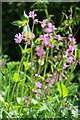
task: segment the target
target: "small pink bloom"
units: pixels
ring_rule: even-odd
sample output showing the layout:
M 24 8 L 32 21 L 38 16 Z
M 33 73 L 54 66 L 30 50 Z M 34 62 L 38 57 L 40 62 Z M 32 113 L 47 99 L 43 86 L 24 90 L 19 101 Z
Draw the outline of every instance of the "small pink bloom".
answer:
M 46 86 L 44 86 L 44 90 L 45 90 L 49 87 Z
M 62 38 L 60 34 L 58 34 L 57 37 L 58 41 L 61 41 L 62 39 Z
M 41 82 L 37 82 L 36 85 L 37 88 L 41 88 L 42 86 Z
M 48 45 L 52 48 L 54 48 L 54 44 L 50 44 Z
M 20 35 L 20 33 L 15 35 L 15 38 L 14 39 L 16 43 L 21 43 L 22 39 L 23 39 L 23 35 L 26 33 L 22 32 Z
M 40 35 L 40 39 L 42 40 L 44 45 L 47 46 L 49 45 L 49 38 L 47 38 L 48 34 L 43 34 L 45 35 Z
M 41 27 L 44 28 L 46 25 L 46 21 L 48 20 L 44 19 L 41 23 Z
M 49 23 L 48 24 L 48 28 L 53 28 L 53 24 L 51 22 Z
M 30 11 L 29 13 L 29 17 L 33 19 L 34 20 L 37 15 L 33 12 L 35 11 Z
M 51 79 L 52 78 L 48 78 L 44 81 L 48 83 L 49 83 Z
M 66 65 L 66 63 L 63 64 L 63 69 L 65 69 L 70 65 Z
M 54 84 L 54 79 L 53 79 L 49 82 L 52 84 Z
M 74 56 L 70 56 L 67 60 L 68 63 L 72 63 L 74 59 Z
M 40 56 L 42 56 L 40 57 L 44 59 L 46 53 L 44 49 L 43 49 L 39 46 L 38 45 L 35 49 L 37 55 Z
M 31 40 L 35 38 L 35 35 L 32 33 L 29 34 L 29 39 Z

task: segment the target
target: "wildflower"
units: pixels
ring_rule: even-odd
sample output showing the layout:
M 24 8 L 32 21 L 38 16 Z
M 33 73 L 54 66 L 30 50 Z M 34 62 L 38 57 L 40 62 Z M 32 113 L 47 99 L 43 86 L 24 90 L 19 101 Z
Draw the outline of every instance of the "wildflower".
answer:
M 27 108 L 29 104 L 28 100 L 28 97 L 25 96 L 24 99 L 24 103 L 25 101 Z
M 29 37 L 30 41 L 31 40 L 35 38 L 35 35 L 32 33 L 30 33 L 28 37 Z
M 43 50 L 45 49 L 43 49 L 39 46 L 38 45 L 35 49 L 37 55 L 40 56 L 42 56 L 40 57 L 44 59 L 46 52 Z
M 39 94 L 42 94 L 39 92 L 34 91 L 33 93 L 36 94 L 36 98 L 38 98 Z
M 44 90 L 47 90 L 48 87 L 46 86 L 44 86 Z
M 43 34 L 45 35 L 40 35 L 40 39 L 42 40 L 44 45 L 47 46 L 49 45 L 49 38 L 47 38 L 48 34 Z
M 44 81 L 48 83 L 51 81 L 51 78 L 48 78 Z
M 57 37 L 58 41 L 62 40 L 62 38 L 60 34 L 58 34 Z
M 33 12 L 35 11 L 30 11 L 29 13 L 29 17 L 33 19 L 34 20 L 37 15 Z
M 70 65 L 66 65 L 66 63 L 63 64 L 63 69 L 65 69 Z
M 54 44 L 50 44 L 48 45 L 52 48 L 54 48 Z
M 15 35 L 15 38 L 14 39 L 16 43 L 21 43 L 22 40 L 24 36 L 25 32 L 22 32 L 20 35 L 20 33 Z
M 41 27 L 44 28 L 46 25 L 47 20 L 45 18 L 41 23 Z
M 41 88 L 42 86 L 41 82 L 37 82 L 36 85 L 37 88 Z
M 72 63 L 75 58 L 73 57 L 75 56 L 70 56 L 67 60 L 68 63 Z
M 54 84 L 54 79 L 51 79 L 50 83 L 53 84 Z

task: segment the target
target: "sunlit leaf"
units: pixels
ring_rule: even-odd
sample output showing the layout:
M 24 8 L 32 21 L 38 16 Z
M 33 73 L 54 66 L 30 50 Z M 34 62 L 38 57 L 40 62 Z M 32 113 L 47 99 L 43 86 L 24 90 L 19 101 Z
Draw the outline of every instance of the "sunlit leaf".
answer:
M 68 91 L 65 85 L 61 82 L 62 91 L 63 95 L 63 98 L 67 96 L 68 95 Z
M 13 78 L 14 82 L 17 82 L 19 79 L 19 74 L 18 73 L 14 73 Z

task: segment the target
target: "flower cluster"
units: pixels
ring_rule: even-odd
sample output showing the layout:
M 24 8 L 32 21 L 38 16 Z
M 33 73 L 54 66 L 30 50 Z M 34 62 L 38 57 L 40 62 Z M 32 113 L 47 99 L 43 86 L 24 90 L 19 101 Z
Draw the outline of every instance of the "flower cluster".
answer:
M 21 43 L 22 39 L 23 40 L 25 32 L 22 32 L 20 35 L 20 33 L 15 35 L 15 38 L 14 39 L 16 43 Z

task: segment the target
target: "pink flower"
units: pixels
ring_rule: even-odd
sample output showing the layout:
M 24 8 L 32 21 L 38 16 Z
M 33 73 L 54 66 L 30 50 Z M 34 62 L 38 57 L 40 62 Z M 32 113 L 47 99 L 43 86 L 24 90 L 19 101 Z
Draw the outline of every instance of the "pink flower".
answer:
M 21 43 L 22 40 L 24 36 L 25 32 L 22 32 L 20 35 L 20 33 L 15 35 L 15 38 L 14 39 L 16 43 Z
M 39 94 L 42 94 L 39 92 L 35 91 L 32 93 L 36 94 L 36 98 L 38 98 Z
M 54 84 L 54 79 L 51 79 L 50 83 L 53 84 Z
M 33 12 L 35 11 L 30 11 L 29 13 L 29 17 L 33 19 L 34 20 L 37 15 Z
M 48 45 L 52 48 L 54 48 L 54 44 L 50 44 Z
M 46 86 L 44 86 L 44 90 L 47 90 L 48 87 Z
M 53 24 L 51 22 L 49 23 L 48 24 L 48 28 L 53 28 Z
M 32 33 L 29 34 L 29 39 L 31 40 L 35 38 L 35 35 Z
M 61 41 L 62 39 L 62 38 L 60 34 L 58 34 L 57 37 L 58 41 Z
M 48 22 L 48 26 L 45 30 L 46 33 L 50 33 L 54 31 L 55 30 L 56 30 L 55 26 L 50 22 L 49 24 Z
M 44 81 L 48 83 L 51 81 L 51 78 L 48 78 Z
M 65 69 L 70 65 L 66 65 L 66 63 L 63 64 L 63 69 Z
M 40 35 L 40 39 L 42 40 L 44 45 L 47 46 L 49 45 L 49 38 L 47 38 L 48 34 L 43 34 L 45 35 Z
M 72 63 L 75 58 L 73 57 L 75 56 L 70 56 L 67 60 L 68 63 Z
M 41 88 L 42 86 L 41 82 L 37 82 L 36 85 L 37 88 Z
M 47 20 L 45 18 L 41 23 L 41 27 L 44 28 L 46 25 Z
M 38 45 L 35 49 L 36 53 L 40 58 L 41 55 L 41 58 L 45 59 L 44 58 L 46 53 L 44 50 L 45 49 L 43 49 L 39 46 Z

